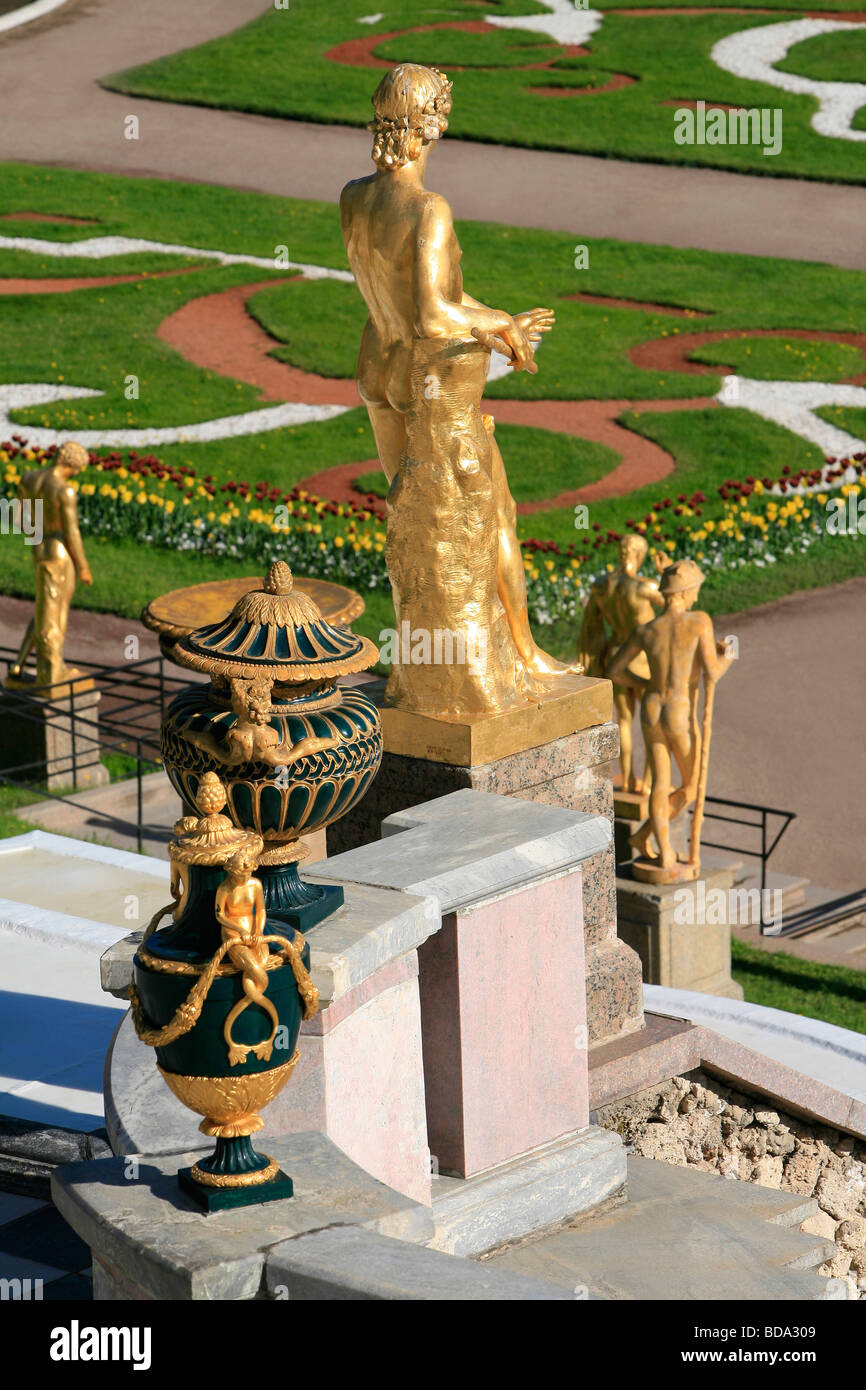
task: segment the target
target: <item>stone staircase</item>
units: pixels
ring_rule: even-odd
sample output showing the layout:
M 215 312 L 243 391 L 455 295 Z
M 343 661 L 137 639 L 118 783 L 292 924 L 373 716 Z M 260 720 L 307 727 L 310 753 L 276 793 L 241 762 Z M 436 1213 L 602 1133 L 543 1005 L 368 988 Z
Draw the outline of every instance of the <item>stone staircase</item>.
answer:
M 781 893 L 782 935 L 787 938 L 833 936 L 851 931 L 859 933 L 856 940 L 845 941 L 845 949 L 854 952 L 866 945 L 866 889 L 853 893 L 842 893 L 813 884 L 808 878 L 788 875 L 767 870 L 765 889 Z M 702 862 L 706 868 L 734 868 L 734 888 L 760 891 L 760 870 L 751 863 L 746 865 L 734 854 L 712 849 L 702 851 Z M 739 926 L 760 927 L 760 913 L 755 898 L 749 916 L 740 921 Z
M 575 1297 L 614 1300 L 845 1300 L 847 1293 L 845 1282 L 816 1274 L 817 1268 L 837 1252 L 834 1243 L 799 1229 L 818 1209 L 814 1199 L 723 1178 L 709 1172 L 635 1157 L 629 1158 L 627 1203 L 529 1242 L 485 1256 L 503 1270 L 531 1276 L 572 1289 Z

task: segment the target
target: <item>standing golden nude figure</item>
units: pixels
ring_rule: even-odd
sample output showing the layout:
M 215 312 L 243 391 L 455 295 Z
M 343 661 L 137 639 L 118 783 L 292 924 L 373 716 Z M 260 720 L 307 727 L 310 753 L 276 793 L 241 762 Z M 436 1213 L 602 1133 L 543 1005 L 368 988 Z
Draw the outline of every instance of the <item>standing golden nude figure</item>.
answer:
M 24 473 L 19 492 L 42 513 L 42 539 L 34 548 L 36 591 L 35 614 L 26 631 L 17 658 L 10 666 L 6 684 L 11 689 L 34 683 L 25 675 L 24 666 L 30 652 L 36 648 L 36 686 L 51 686 L 69 681 L 81 673 L 66 666 L 63 655 L 69 612 L 77 578 L 85 585 L 92 585 L 92 577 L 85 555 L 78 525 L 76 492 L 70 480 L 88 465 L 88 451 L 80 444 L 70 442 L 63 445 L 49 466 Z
M 414 633 L 449 633 L 469 655 L 465 662 L 394 664 L 387 692 L 389 701 L 416 712 L 442 716 L 491 713 L 522 704 L 582 668 L 560 664 L 536 646 L 529 627 L 524 569 L 516 532 L 516 512 L 489 415 L 482 415 L 481 402 L 493 347 L 508 356 L 514 369 L 535 372 L 534 347 L 555 322 L 552 311 L 540 307 L 516 315 L 484 306 L 464 292 L 458 244 L 448 201 L 425 188 L 426 161 L 446 128 L 451 105 L 451 84 L 439 70 L 403 63 L 387 72 L 373 98 L 373 174 L 347 184 L 341 196 L 341 222 L 349 263 L 370 314 L 361 341 L 356 381 L 371 421 L 383 470 L 389 483 L 387 559 L 398 623 Z
M 221 926 L 221 940 L 229 943 L 228 958 L 232 965 L 241 972 L 244 997 L 236 1002 L 227 1015 L 223 1027 L 230 1066 L 244 1062 L 251 1050 L 259 1060 L 270 1060 L 280 1017 L 266 993 L 269 978 L 265 966 L 269 956 L 269 945 L 263 940 L 266 912 L 262 886 L 255 874 L 262 843 L 259 839 L 258 845 L 242 848 L 226 863 L 227 876 L 219 886 L 215 898 L 215 915 Z M 258 1044 L 246 1045 L 237 1043 L 232 1036 L 232 1028 L 239 1015 L 253 1004 L 263 1008 L 273 1024 L 268 1038 Z
M 724 642 L 716 642 L 710 617 L 705 612 L 691 612 L 705 576 L 692 560 L 680 560 L 664 570 L 659 584 L 665 607 L 659 618 L 637 627 L 609 664 L 607 674 L 613 681 L 629 687 L 642 696 L 641 721 L 651 779 L 649 817 L 630 839 L 640 857 L 631 864 L 637 879 L 666 883 L 698 878 L 700 867 L 700 831 L 705 797 L 715 684 L 727 673 L 733 660 Z M 670 820 L 683 813 L 692 802 L 696 801 L 688 860 L 680 863 L 671 843 Z M 701 676 L 706 686 L 702 728 L 697 717 Z M 649 667 L 648 678 L 635 673 L 635 661 L 644 653 Z M 680 787 L 672 790 L 672 762 L 676 763 L 682 779 Z M 650 838 L 654 838 L 660 854 L 653 855 Z
M 650 622 L 664 602 L 657 581 L 639 574 L 648 550 L 647 540 L 639 534 L 629 534 L 619 542 L 620 568 L 603 576 L 592 588 L 585 607 L 578 645 L 578 654 L 589 675 L 606 676 L 612 656 L 638 626 Z M 622 786 L 623 791 L 642 793 L 645 788 L 645 778 L 639 778 L 634 771 L 633 725 L 637 696 L 633 688 L 620 682 L 614 682 L 614 705 L 620 731 Z M 630 666 L 633 673 L 645 678 L 650 674 L 646 656 L 641 652 Z M 655 561 L 660 569 L 666 562 L 660 555 Z

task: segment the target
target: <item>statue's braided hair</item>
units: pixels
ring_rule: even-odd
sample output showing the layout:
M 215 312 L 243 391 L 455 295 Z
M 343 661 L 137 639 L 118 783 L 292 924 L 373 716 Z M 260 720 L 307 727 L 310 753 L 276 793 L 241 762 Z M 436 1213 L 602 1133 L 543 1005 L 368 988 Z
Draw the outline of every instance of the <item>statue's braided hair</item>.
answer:
M 398 169 L 418 157 L 424 143 L 438 139 L 447 127 L 447 117 L 451 109 L 451 82 L 438 69 L 412 64 L 399 64 L 386 74 L 373 97 L 375 117 L 368 127 L 374 136 L 372 158 L 379 169 L 385 171 Z

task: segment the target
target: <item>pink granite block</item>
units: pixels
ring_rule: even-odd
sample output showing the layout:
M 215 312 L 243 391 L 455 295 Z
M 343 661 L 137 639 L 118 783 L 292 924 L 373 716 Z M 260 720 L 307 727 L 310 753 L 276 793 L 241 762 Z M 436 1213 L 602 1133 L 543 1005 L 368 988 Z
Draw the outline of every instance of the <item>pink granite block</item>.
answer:
M 429 1145 L 440 1171 L 469 1177 L 589 1124 L 588 1075 L 581 873 L 579 869 L 495 901 L 445 916 L 442 929 L 419 948 L 423 1045 Z
M 266 1112 L 268 1130 L 276 1135 L 320 1129 L 372 1176 L 419 1202 L 430 1203 L 430 1156 L 427 1142 L 416 953 L 412 951 L 392 961 L 302 1025 L 299 1061 L 291 1080 Z

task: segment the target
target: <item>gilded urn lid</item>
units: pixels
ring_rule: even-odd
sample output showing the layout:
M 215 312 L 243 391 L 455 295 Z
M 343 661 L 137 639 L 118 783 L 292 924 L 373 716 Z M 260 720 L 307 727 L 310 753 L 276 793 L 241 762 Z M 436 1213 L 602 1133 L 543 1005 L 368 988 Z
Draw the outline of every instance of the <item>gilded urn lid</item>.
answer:
M 290 565 L 279 560 L 271 565 L 262 587 L 243 594 L 225 619 L 199 628 L 177 642 L 172 651 L 173 659 L 180 665 L 214 675 L 243 679 L 265 678 L 283 684 L 298 684 L 310 681 L 323 681 L 371 667 L 378 659 L 378 650 L 370 640 L 327 622 L 315 602 L 306 594 L 294 589 Z

